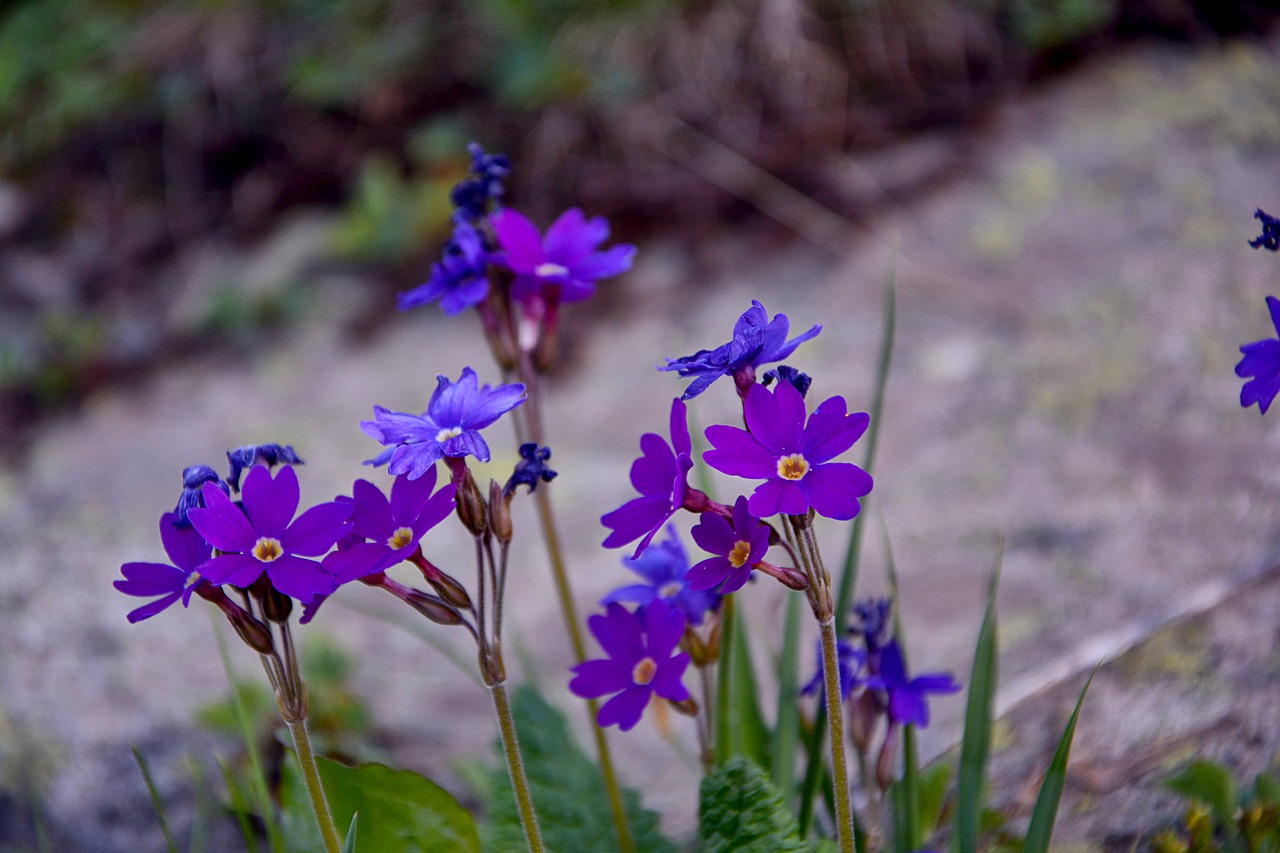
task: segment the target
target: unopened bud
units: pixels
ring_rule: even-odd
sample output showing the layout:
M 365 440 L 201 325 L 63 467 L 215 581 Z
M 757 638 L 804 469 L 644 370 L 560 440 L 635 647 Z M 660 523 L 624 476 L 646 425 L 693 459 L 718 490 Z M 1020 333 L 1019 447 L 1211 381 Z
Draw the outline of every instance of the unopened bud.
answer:
M 426 593 L 414 590 L 405 597 L 406 602 L 430 621 L 444 625 L 457 625 L 463 622 L 461 614 L 451 605 L 439 597 Z
M 850 738 L 858 752 L 864 754 L 868 752 L 880 715 L 880 710 L 870 689 L 863 691 L 858 697 L 848 704 L 850 710 L 848 719 Z
M 513 529 L 511 517 L 509 500 L 504 497 L 504 490 L 495 480 L 490 479 L 489 498 L 490 525 L 499 542 L 504 545 L 509 545 L 513 537 Z
M 242 609 L 231 610 L 225 611 L 229 621 L 239 637 L 250 647 L 260 654 L 267 655 L 274 653 L 274 643 L 269 627 Z
M 263 615 L 270 621 L 281 624 L 287 621 L 291 613 L 293 603 L 291 598 L 281 593 L 273 587 L 269 587 L 262 596 L 261 601 Z
M 791 567 L 780 567 L 764 561 L 755 564 L 754 569 L 772 577 L 792 590 L 803 591 L 808 588 L 809 582 L 803 573 Z
M 686 626 L 681 643 L 681 647 L 689 656 L 694 666 L 698 668 L 704 668 L 708 662 L 708 648 L 696 631 L 690 626 Z
M 876 765 L 876 781 L 882 792 L 888 791 L 894 780 L 896 765 L 898 726 L 891 724 L 884 739 Z
M 714 663 L 718 661 L 720 656 L 721 638 L 721 630 L 722 620 L 718 616 L 712 623 L 706 641 L 706 654 L 708 663 Z
M 428 582 L 441 598 L 451 605 L 459 609 L 470 609 L 472 605 L 468 592 L 458 580 L 443 572 L 438 571 L 431 576 L 426 578 Z
M 691 698 L 687 698 L 679 702 L 668 700 L 671 706 L 678 712 L 687 716 L 696 717 L 699 711 L 697 703 Z
M 487 530 L 487 514 L 484 500 L 469 469 L 459 459 L 460 464 L 454 469 L 454 482 L 457 487 L 456 500 L 456 511 L 459 518 L 472 534 L 481 537 Z

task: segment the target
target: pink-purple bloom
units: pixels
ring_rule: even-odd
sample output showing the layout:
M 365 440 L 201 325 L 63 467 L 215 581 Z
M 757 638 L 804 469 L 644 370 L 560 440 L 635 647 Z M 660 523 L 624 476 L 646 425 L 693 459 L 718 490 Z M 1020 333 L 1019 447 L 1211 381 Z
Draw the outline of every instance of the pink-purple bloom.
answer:
M 438 300 L 444 313 L 451 316 L 484 302 L 489 292 L 488 266 L 490 257 L 480 233 L 468 222 L 460 221 L 455 226 L 452 239 L 446 243 L 440 260 L 433 264 L 428 280 L 417 287 L 400 294 L 397 300 L 397 309 L 403 311 Z
M 620 244 L 602 251 L 597 247 L 609 236 L 609 224 L 601 217 L 588 218 L 577 208 L 568 209 L 549 227 L 544 238 L 528 217 L 508 208 L 490 217 L 500 250 L 492 256 L 493 262 L 510 269 L 514 274 L 511 297 L 521 303 L 556 293 L 560 302 L 580 301 L 593 295 L 596 282 L 630 270 L 636 250 L 634 245 Z
M 699 523 L 691 531 L 692 537 L 702 549 L 713 556 L 698 563 L 691 568 L 688 576 L 689 586 L 696 590 L 716 589 L 720 594 L 729 594 L 742 588 L 750 577 L 754 567 L 762 561 L 768 549 L 769 530 L 758 518 L 750 513 L 747 497 L 739 497 L 734 507 L 732 524 L 717 513 L 703 513 Z
M 428 410 L 419 415 L 397 412 L 376 405 L 374 420 L 360 422 L 361 430 L 387 447 L 384 451 L 368 463 L 376 466 L 387 463 L 390 474 L 417 479 L 421 477 L 442 457 L 460 458 L 471 454 L 483 462 L 490 459 L 490 450 L 479 431 L 491 425 L 502 415 L 523 403 L 525 399 L 525 385 L 517 383 L 496 386 L 480 386 L 473 368 L 465 367 L 457 382 L 452 382 L 442 375 L 438 376 L 438 384 L 428 404 Z
M 690 490 L 687 481 L 688 472 L 693 468 L 691 438 L 687 425 L 685 404 L 677 398 L 672 404 L 670 415 L 671 443 L 655 433 L 645 433 L 640 440 L 640 447 L 643 455 L 633 463 L 629 479 L 641 495 L 602 517 L 601 522 L 612 531 L 603 542 L 603 547 L 614 548 L 641 539 L 633 555 L 637 556 L 648 547 L 654 536 L 683 505 Z
M 298 480 L 292 467 L 284 466 L 274 478 L 266 465 L 256 465 L 246 476 L 242 492 L 243 510 L 211 483 L 203 485 L 204 508 L 191 508 L 189 518 L 196 530 L 222 554 L 202 566 L 200 572 L 210 583 L 249 587 L 265 572 L 273 587 L 284 594 L 307 603 L 317 594 L 328 594 L 336 588 L 335 578 L 312 558 L 324 555 L 351 530 L 352 505 L 341 502 L 322 503 L 294 518 L 300 499 Z
M 600 600 L 600 604 L 631 603 L 639 605 L 637 612 L 641 612 L 655 600 L 664 601 L 682 611 L 691 625 L 700 625 L 708 612 L 717 608 L 720 603 L 720 596 L 704 587 L 696 587 L 690 582 L 691 576 L 689 560 L 673 526 L 667 526 L 667 539 L 654 543 L 638 556 L 622 559 L 622 565 L 641 576 L 645 582 L 618 588 Z
M 743 374 L 743 385 L 755 382 L 754 369 L 761 365 L 780 361 L 788 357 L 800 344 L 817 336 L 823 327 L 815 325 L 806 332 L 788 341 L 789 319 L 785 314 L 777 314 L 771 321 L 761 302 L 753 300 L 752 305 L 737 321 L 731 340 L 713 350 L 701 350 L 692 355 L 668 360 L 667 365 L 657 368 L 662 371 L 675 371 L 680 377 L 696 377 L 681 397 L 686 400 L 697 397 L 721 376 Z
M 190 525 L 181 525 L 177 513 L 167 513 L 161 517 L 159 525 L 161 539 L 164 549 L 172 564 L 141 562 L 126 563 L 120 568 L 125 579 L 113 581 L 113 586 L 124 594 L 140 597 L 160 596 L 153 601 L 130 612 L 127 617 L 129 622 L 134 623 L 154 616 L 181 599 L 184 607 L 188 606 L 190 598 L 202 579 L 198 569 L 210 559 L 212 549 L 208 542 Z
M 1244 356 L 1234 369 L 1238 377 L 1253 377 L 1241 387 L 1240 404 L 1246 408 L 1256 403 L 1261 414 L 1265 414 L 1276 396 L 1280 391 L 1280 340 L 1274 338 L 1261 340 L 1239 347 Z M 1269 295 L 1266 300 L 1273 325 L 1280 338 L 1280 299 Z
M 864 413 L 848 414 L 845 400 L 838 396 L 824 400 L 806 420 L 805 402 L 795 387 L 788 383 L 780 383 L 771 391 L 757 384 L 750 387 L 743 402 L 747 430 L 720 424 L 706 428 L 706 437 L 715 448 L 702 454 L 708 465 L 731 476 L 764 480 L 751 495 L 748 506 L 752 514 L 762 519 L 779 513 L 798 516 L 813 508 L 819 515 L 836 520 L 852 520 L 860 510 L 859 498 L 869 494 L 874 484 L 870 475 L 852 463 L 837 463 L 829 461 L 848 450 L 867 428 L 870 418 Z
M 450 482 L 432 495 L 436 480 L 436 470 L 433 466 L 420 478 L 397 477 L 392 486 L 390 499 L 375 485 L 365 480 L 356 480 L 351 491 L 353 533 L 358 538 L 324 558 L 323 566 L 340 585 L 393 566 L 409 558 L 425 533 L 445 519 L 454 510 L 456 486 Z
M 689 655 L 676 651 L 685 628 L 685 616 L 681 611 L 661 601 L 656 601 L 645 609 L 643 616 L 628 611 L 618 603 L 609 604 L 605 614 L 589 617 L 589 628 L 609 658 L 584 661 L 573 668 L 575 675 L 569 686 L 572 693 L 584 698 L 596 698 L 611 694 L 616 694 L 601 706 L 596 722 L 602 727 L 617 725 L 626 732 L 638 723 L 646 706 L 654 695 L 675 702 L 686 701 L 690 696 L 681 678 L 690 661 Z
M 913 725 L 923 728 L 927 726 L 930 718 L 926 696 L 930 694 L 948 694 L 960 691 L 960 685 L 950 673 L 926 673 L 911 679 L 907 674 L 901 650 L 896 640 L 892 640 L 881 649 L 878 671 L 867 678 L 867 686 L 871 689 L 882 691 L 887 695 L 887 707 L 890 723 L 902 725 Z

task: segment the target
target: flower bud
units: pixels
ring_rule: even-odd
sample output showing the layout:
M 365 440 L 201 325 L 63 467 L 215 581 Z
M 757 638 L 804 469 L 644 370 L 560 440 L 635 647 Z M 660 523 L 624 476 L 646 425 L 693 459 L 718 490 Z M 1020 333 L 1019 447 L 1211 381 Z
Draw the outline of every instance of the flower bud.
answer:
M 887 792 L 893 782 L 896 767 L 898 725 L 891 725 L 884 739 L 876 765 L 875 773 L 876 781 L 882 792 Z
M 714 663 L 718 661 L 720 656 L 721 638 L 721 630 L 722 620 L 719 618 L 715 618 L 712 623 L 708 635 L 706 643 L 707 663 Z
M 460 464 L 454 467 L 453 481 L 457 487 L 456 500 L 456 511 L 459 518 L 473 535 L 480 536 L 487 532 L 487 514 L 485 502 L 469 469 L 462 460 L 457 460 Z
M 872 691 L 868 689 L 863 691 L 858 697 L 848 704 L 850 710 L 848 717 L 850 738 L 858 752 L 864 754 L 868 752 L 880 715 L 880 710 Z
M 458 580 L 448 574 L 438 571 L 431 576 L 426 578 L 428 582 L 444 601 L 459 609 L 470 609 L 472 605 L 468 592 Z
M 461 614 L 452 606 L 439 597 L 415 590 L 407 595 L 404 600 L 427 619 L 438 624 L 447 625 L 457 625 L 463 622 Z
M 274 648 L 273 639 L 269 628 L 246 611 L 238 607 L 233 610 L 224 610 L 230 623 L 237 634 L 247 645 L 260 654 L 265 655 L 273 654 Z
M 264 592 L 261 598 L 262 613 L 269 621 L 281 624 L 287 621 L 291 613 L 293 603 L 291 598 L 281 593 L 273 587 L 268 587 Z
M 489 490 L 489 499 L 490 525 L 499 542 L 504 545 L 509 545 L 513 537 L 513 528 L 510 511 L 509 499 L 504 497 L 504 488 L 491 478 Z
M 691 698 L 686 699 L 678 702 L 667 700 L 672 707 L 678 712 L 687 716 L 696 717 L 699 711 L 697 703 Z
M 689 656 L 694 666 L 701 669 L 708 664 L 708 651 L 707 646 L 693 627 L 686 625 L 680 646 Z

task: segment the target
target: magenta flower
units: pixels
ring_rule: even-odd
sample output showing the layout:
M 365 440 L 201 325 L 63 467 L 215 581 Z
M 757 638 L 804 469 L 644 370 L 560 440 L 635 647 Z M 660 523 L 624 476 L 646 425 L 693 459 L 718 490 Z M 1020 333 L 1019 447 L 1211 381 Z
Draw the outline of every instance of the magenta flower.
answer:
M 373 484 L 364 480 L 357 480 L 353 486 L 352 510 L 353 535 L 359 538 L 325 557 L 323 566 L 340 585 L 393 566 L 409 558 L 425 533 L 445 519 L 454 510 L 456 486 L 450 482 L 432 496 L 436 480 L 436 469 L 432 467 L 420 478 L 397 477 L 392 485 L 390 500 Z
M 1276 396 L 1280 391 L 1280 340 L 1272 339 L 1260 340 L 1240 347 L 1243 357 L 1234 369 L 1238 377 L 1251 377 L 1242 388 L 1240 396 L 1241 405 L 1246 408 L 1256 403 L 1261 414 L 1265 414 Z M 1280 336 L 1280 300 L 1269 295 L 1266 300 L 1274 328 Z
M 113 581 L 113 586 L 124 594 L 141 597 L 161 596 L 155 600 L 130 612 L 126 618 L 131 624 L 154 616 L 181 599 L 184 607 L 188 606 L 191 595 L 203 579 L 197 570 L 211 558 L 211 547 L 199 533 L 189 525 L 182 525 L 177 513 L 166 513 L 161 518 L 159 526 L 163 546 L 172 564 L 134 562 L 125 564 L 120 568 L 125 579 Z
M 761 519 L 777 514 L 800 515 L 812 508 L 820 515 L 837 520 L 852 520 L 860 510 L 858 498 L 869 494 L 873 485 L 872 477 L 856 465 L 829 461 L 849 449 L 868 427 L 869 415 L 847 413 L 845 400 L 837 395 L 822 402 L 805 422 L 805 400 L 791 383 L 779 383 L 772 392 L 757 384 L 749 389 L 743 404 L 747 430 L 718 424 L 707 428 L 706 437 L 714 447 L 702 456 L 709 466 L 732 476 L 766 481 L 754 490 L 748 504 L 751 513 Z
M 420 415 L 396 412 L 375 405 L 375 420 L 360 422 L 361 430 L 388 448 L 368 463 L 377 466 L 389 462 L 388 471 L 395 476 L 406 475 L 411 479 L 421 478 L 442 457 L 461 458 L 471 454 L 483 462 L 490 459 L 490 449 L 478 431 L 493 423 L 503 414 L 522 404 L 525 398 L 525 386 L 519 383 L 502 385 L 492 389 L 489 385 L 480 386 L 473 368 L 464 367 L 458 382 L 451 382 L 443 375 L 437 376 L 438 384 L 428 404 L 428 410 Z
M 690 659 L 686 653 L 675 653 L 686 623 L 682 612 L 659 600 L 647 606 L 643 619 L 618 604 L 608 604 L 606 615 L 594 615 L 588 619 L 590 629 L 609 657 L 580 663 L 573 668 L 575 675 L 569 686 L 571 692 L 583 698 L 594 698 L 617 693 L 601 707 L 596 721 L 602 728 L 617 724 L 623 732 L 636 725 L 653 694 L 677 703 L 690 697 L 681 679 Z
M 629 479 L 641 495 L 602 517 L 602 524 L 612 530 L 602 545 L 608 548 L 620 547 L 640 538 L 633 557 L 637 557 L 648 546 L 655 535 L 683 505 L 690 490 L 687 481 L 687 474 L 693 468 L 691 439 L 687 425 L 685 404 L 677 398 L 672 404 L 670 416 L 671 444 L 655 433 L 642 434 L 640 445 L 643 455 L 633 463 Z
M 689 586 L 697 591 L 719 587 L 720 594 L 728 594 L 743 588 L 755 567 L 762 561 L 768 549 L 769 529 L 757 518 L 750 513 L 747 497 L 739 497 L 733 509 L 733 524 L 716 513 L 704 513 L 699 523 L 691 532 L 693 538 L 702 549 L 713 556 L 694 565 L 688 573 Z
M 242 492 L 243 511 L 211 482 L 203 486 L 205 507 L 189 510 L 190 521 L 203 537 L 222 553 L 201 567 L 201 572 L 210 583 L 249 587 L 265 572 L 277 591 L 306 603 L 316 595 L 330 593 L 337 587 L 334 579 L 317 561 L 306 558 L 324 555 L 351 530 L 352 505 L 340 502 L 323 503 L 311 508 L 294 520 L 300 497 L 297 477 L 292 467 L 283 467 L 273 479 L 268 467 L 257 465 L 246 476 Z
M 601 217 L 587 219 L 577 207 L 565 211 L 548 229 L 544 239 L 528 218 L 509 208 L 492 216 L 491 220 L 501 251 L 491 256 L 492 262 L 509 268 L 515 275 L 511 296 L 517 301 L 526 302 L 555 289 L 561 302 L 580 301 L 593 295 L 596 282 L 630 270 L 636 249 L 633 245 L 621 244 L 599 252 L 598 247 L 609 235 L 608 223 Z

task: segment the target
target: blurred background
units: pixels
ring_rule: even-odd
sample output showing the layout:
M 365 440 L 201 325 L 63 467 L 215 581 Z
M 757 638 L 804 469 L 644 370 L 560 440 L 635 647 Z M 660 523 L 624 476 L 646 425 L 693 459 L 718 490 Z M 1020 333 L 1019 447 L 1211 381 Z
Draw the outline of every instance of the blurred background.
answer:
M 963 670 L 998 532 L 1006 534 L 1006 709 L 1051 687 L 1103 655 L 1124 652 L 1189 614 L 1205 614 L 1268 577 L 1280 545 L 1270 521 L 1280 504 L 1280 480 L 1258 465 L 1259 448 L 1280 449 L 1255 413 L 1237 409 L 1236 346 L 1269 334 L 1262 300 L 1277 279 L 1276 259 L 1247 249 L 1254 207 L 1280 209 L 1280 3 L 1261 0 L 490 0 L 423 2 L 41 0 L 0 5 L 0 458 L 0 849 L 163 850 L 128 744 L 147 747 L 181 827 L 218 793 L 208 754 L 235 748 L 217 719 L 228 689 L 204 613 L 172 613 L 131 628 L 109 583 L 122 561 L 160 558 L 154 520 L 176 500 L 180 469 L 251 441 L 293 443 L 305 459 L 304 500 L 345 491 L 372 449 L 354 426 L 375 404 L 420 411 L 436 374 L 489 363 L 473 317 L 446 319 L 433 307 L 396 317 L 394 294 L 422 282 L 449 231 L 449 188 L 465 174 L 467 141 L 511 156 L 508 200 L 543 226 L 570 204 L 611 219 L 614 240 L 640 244 L 638 268 L 574 310 L 552 390 L 567 537 L 582 568 L 581 608 L 628 577 L 598 545 L 598 508 L 627 500 L 626 471 L 640 430 L 660 429 L 675 382 L 648 369 L 663 358 L 721 344 L 753 296 L 802 327 L 827 325 L 808 357 L 823 391 L 868 407 L 886 272 L 898 269 L 901 324 L 877 488 L 917 621 L 921 661 Z M 342 611 L 316 622 L 319 667 L 338 681 L 338 722 L 467 799 L 458 761 L 484 754 L 492 735 L 481 693 L 414 639 Z M 558 702 L 566 656 L 531 522 L 527 603 L 513 621 Z M 691 774 L 646 765 L 644 744 L 620 747 L 672 833 L 691 827 Z M 1221 709 L 1190 706 L 1156 726 L 1156 765 Z M 1157 766 L 1115 764 L 1132 742 L 1095 746 L 1103 794 L 1119 790 Z M 1200 696 L 1211 661 L 1171 652 L 1152 665 Z M 419 690 L 359 665 L 375 653 L 381 664 L 427 669 Z M 1079 838 L 1122 837 L 1106 816 L 1081 823 Z M 1038 743 L 1035 735 L 1007 785 L 1012 803 Z M 733 417 L 729 399 L 699 412 L 700 418 Z M 1267 659 L 1274 637 L 1238 639 Z M 1270 662 L 1247 683 L 1276 686 Z M 472 707 L 471 719 L 449 721 L 446 707 Z M 1236 712 L 1234 736 L 1253 718 Z

